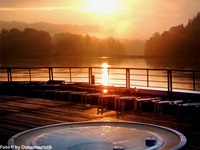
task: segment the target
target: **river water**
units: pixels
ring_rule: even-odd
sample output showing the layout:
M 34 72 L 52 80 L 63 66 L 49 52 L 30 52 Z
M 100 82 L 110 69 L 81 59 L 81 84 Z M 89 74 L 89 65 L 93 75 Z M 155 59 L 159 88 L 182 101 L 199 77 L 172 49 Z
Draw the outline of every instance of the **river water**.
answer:
M 102 63 L 106 63 L 110 66 L 108 67 L 130 68 L 139 68 L 158 69 L 163 69 L 194 70 L 200 70 L 200 64 L 199 62 L 195 62 L 191 60 L 185 60 L 173 59 L 173 58 L 169 60 L 170 59 L 147 58 L 149 59 L 133 57 L 89 57 L 73 56 L 69 56 L 67 57 L 48 57 L 37 59 L 30 58 L 22 59 L 17 59 L 10 61 L 1 60 L 0 62 L 0 66 L 3 67 L 101 67 Z

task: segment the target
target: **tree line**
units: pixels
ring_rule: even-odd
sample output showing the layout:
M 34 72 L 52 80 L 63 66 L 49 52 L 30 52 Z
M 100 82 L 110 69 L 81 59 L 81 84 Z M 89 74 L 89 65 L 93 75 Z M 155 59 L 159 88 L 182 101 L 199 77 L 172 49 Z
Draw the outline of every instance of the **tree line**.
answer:
M 31 28 L 25 28 L 23 31 L 16 28 L 9 29 L 5 29 L 1 30 L 0 35 L 0 59 L 19 58 L 28 57 L 35 58 L 39 58 L 45 56 L 108 56 L 140 56 L 144 55 L 144 57 L 173 58 L 187 58 L 191 57 L 192 59 L 199 60 L 200 58 L 200 11 L 198 14 L 188 21 L 187 25 L 184 26 L 183 24 L 176 26 L 172 27 L 167 31 L 165 31 L 161 34 L 157 32 L 150 37 L 147 41 L 143 40 L 126 40 L 118 39 L 111 37 L 106 38 L 102 39 L 88 35 L 81 35 L 69 33 L 61 33 L 53 35 L 50 35 L 47 31 L 43 31 Z
M 172 27 L 167 31 L 165 31 L 161 34 L 157 32 L 152 35 L 146 42 L 145 47 L 145 55 L 149 57 L 153 57 L 178 58 L 185 58 L 185 57 L 198 60 L 200 59 L 200 11 L 198 14 L 188 21 L 187 25 L 184 26 L 183 24 L 176 26 Z
M 27 28 L 22 31 L 18 29 L 14 28 L 9 30 L 3 29 L 0 34 L 1 44 L 0 48 L 0 52 L 1 58 L 7 59 L 10 58 L 19 58 L 28 57 L 35 58 L 46 56 L 68 56 L 73 55 L 73 56 L 77 55 L 82 56 L 114 56 L 135 55 L 139 55 L 138 51 L 142 51 L 144 48 L 144 41 L 140 40 L 134 40 L 130 41 L 126 40 L 120 40 L 110 37 L 103 39 L 92 37 L 89 35 L 80 35 L 68 33 L 62 33 L 56 34 L 52 37 L 47 31 L 41 31 L 31 28 Z
M 27 56 L 40 56 L 48 54 L 51 51 L 52 47 L 52 39 L 47 32 L 43 31 L 39 31 L 32 29 L 25 29 L 23 32 L 18 29 L 14 29 L 8 30 L 3 29 L 1 32 L 0 36 L 1 42 L 0 53 L 1 51 L 1 58 L 15 58 Z

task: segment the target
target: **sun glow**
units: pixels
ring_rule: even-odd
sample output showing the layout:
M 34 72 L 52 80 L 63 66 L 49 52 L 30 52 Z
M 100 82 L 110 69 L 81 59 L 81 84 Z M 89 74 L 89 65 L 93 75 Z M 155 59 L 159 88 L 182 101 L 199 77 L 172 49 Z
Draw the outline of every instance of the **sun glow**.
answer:
M 109 14 L 117 12 L 116 3 L 117 5 L 118 0 L 89 0 L 88 5 L 85 9 L 85 11 L 92 12 L 94 12 L 104 14 Z
M 103 93 L 105 94 L 109 91 L 107 89 L 103 89 Z

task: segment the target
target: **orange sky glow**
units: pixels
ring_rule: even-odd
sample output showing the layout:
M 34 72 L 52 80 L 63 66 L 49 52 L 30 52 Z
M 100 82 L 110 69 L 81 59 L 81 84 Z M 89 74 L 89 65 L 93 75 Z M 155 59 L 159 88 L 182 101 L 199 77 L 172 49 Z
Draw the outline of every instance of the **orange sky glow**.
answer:
M 103 30 L 101 33 L 97 33 L 97 35 L 106 37 L 111 36 L 121 38 L 139 38 L 146 39 L 150 37 L 153 33 L 158 32 L 162 32 L 169 29 L 170 27 L 175 26 L 181 24 L 187 24 L 188 20 L 192 18 L 199 12 L 200 0 L 155 0 L 152 1 L 148 0 L 59 0 L 55 1 L 49 0 L 1 0 L 0 3 L 0 21 L 18 21 L 30 23 L 39 22 L 46 22 L 58 24 L 89 25 L 101 26 Z

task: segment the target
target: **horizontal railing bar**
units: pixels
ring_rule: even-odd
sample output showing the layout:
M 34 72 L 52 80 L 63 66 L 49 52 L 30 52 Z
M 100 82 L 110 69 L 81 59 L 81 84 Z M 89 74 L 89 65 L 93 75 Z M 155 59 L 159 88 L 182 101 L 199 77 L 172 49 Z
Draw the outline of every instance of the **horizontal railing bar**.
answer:
M 166 81 L 154 81 L 150 80 L 149 83 L 157 83 L 155 82 L 162 83 L 166 83 Z M 145 81 L 146 83 L 146 80 L 130 80 L 133 81 Z
M 136 82 L 140 81 L 143 82 L 148 82 L 145 80 L 131 80 L 129 81 Z
M 189 75 L 185 75 L 184 77 L 184 75 L 176 76 L 172 75 L 172 77 L 187 78 L 193 78 L 193 77 L 192 73 L 189 77 Z
M 159 75 L 149 75 L 149 77 L 168 77 L 163 75 L 161 75 L 163 76 Z
M 132 88 L 134 86 L 135 87 L 139 86 L 140 87 L 145 87 L 147 86 L 136 84 L 131 84 Z
M 114 73 L 109 73 L 109 75 L 111 75 L 122 76 L 122 75 L 125 76 L 126 74 Z
M 147 74 L 131 74 L 129 75 L 141 76 L 147 76 Z
M 108 67 L 108 69 L 123 69 L 138 70 L 147 70 L 152 71 L 150 70 L 155 71 L 168 71 L 168 70 L 172 71 L 172 75 L 174 71 L 175 72 L 200 72 L 200 70 L 191 70 L 193 71 L 189 70 L 184 70 L 174 69 L 176 70 L 172 69 L 157 69 L 141 68 L 127 68 L 121 67 L 123 68 L 112 67 Z M 0 69 L 42 69 L 57 68 L 87 68 L 100 69 L 104 67 L 0 67 Z
M 28 67 L 0 67 L 0 69 L 32 69 L 30 70 L 37 69 L 43 69 L 56 68 L 60 69 L 62 68 L 66 68 L 64 69 L 69 68 L 67 69 L 72 68 L 83 68 L 87 69 L 89 68 L 96 69 L 94 68 L 98 69 L 102 69 L 104 67 L 30 67 L 32 68 Z M 131 69 L 135 70 L 133 69 L 138 70 L 149 70 L 149 71 L 153 70 L 151 71 L 156 70 L 165 71 L 169 70 L 173 71 L 172 74 L 174 74 L 174 71 L 183 72 L 196 72 L 200 73 L 200 71 L 198 70 L 191 70 L 193 71 L 187 70 L 180 70 L 164 69 L 150 69 L 140 68 L 142 69 L 134 68 L 115 68 L 111 67 L 113 68 L 107 68 L 110 69 Z M 133 75 L 137 75 L 135 74 L 130 74 Z M 140 75 L 139 73 L 138 75 Z
M 192 85 L 194 83 L 190 82 L 173 82 L 171 83 L 178 84 L 187 84 Z
M 149 86 L 149 88 L 158 88 L 167 89 L 167 87 L 161 86 L 163 87 L 159 86 L 160 87 L 154 86 Z
M 82 79 L 89 78 L 87 77 L 70 77 L 73 79 L 77 79 L 78 78 Z
M 149 83 L 157 83 L 155 82 L 162 83 L 166 83 L 166 81 L 156 81 L 150 80 Z
M 113 78 L 109 78 L 109 80 L 115 80 L 126 81 L 126 79 L 121 79 Z
M 192 90 L 192 87 L 191 89 L 187 88 L 174 88 L 174 90 Z

